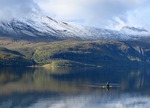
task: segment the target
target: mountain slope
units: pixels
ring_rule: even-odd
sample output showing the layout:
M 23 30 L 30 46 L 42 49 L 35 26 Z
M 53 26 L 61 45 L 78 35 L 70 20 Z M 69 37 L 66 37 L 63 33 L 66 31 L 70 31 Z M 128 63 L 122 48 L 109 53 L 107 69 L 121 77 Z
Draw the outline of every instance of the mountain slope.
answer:
M 1 46 L 0 51 L 0 66 L 27 66 L 35 64 L 33 63 L 35 62 L 29 59 L 25 59 L 27 58 L 18 52 L 13 50 L 6 49 L 8 48 L 2 48 Z
M 63 22 L 59 22 L 49 17 L 45 16 L 35 15 L 31 15 L 33 16 L 30 16 L 22 18 L 19 19 L 15 18 L 11 20 L 0 21 L 0 35 L 2 36 L 6 36 L 19 40 L 17 39 L 37 40 L 44 41 L 63 40 L 68 40 L 72 39 L 79 40 L 95 40 L 99 39 L 110 40 L 136 40 L 141 38 L 142 37 L 150 37 L 150 33 L 147 31 L 146 30 L 142 32 L 140 29 L 136 28 L 126 27 L 124 28 L 120 31 L 111 30 L 107 29 L 101 29 L 90 27 L 84 26 L 77 24 L 67 23 Z
M 33 55 L 33 59 L 38 63 L 51 63 L 52 60 L 68 60 L 78 62 L 85 64 L 90 64 L 94 66 L 130 66 L 140 64 L 149 64 L 149 48 L 142 45 L 131 45 L 130 43 L 114 41 L 87 41 L 83 42 L 77 41 L 72 41 L 70 42 L 61 42 L 50 44 L 45 45 L 37 48 L 34 53 Z
M 42 65 L 49 64 L 45 66 L 73 66 L 73 67 L 78 66 L 93 66 L 97 67 L 101 66 L 103 67 L 108 66 L 112 67 L 112 66 L 116 67 L 120 66 L 129 67 L 136 66 L 140 66 L 144 65 L 149 66 L 150 64 L 150 52 L 149 43 L 129 42 L 109 41 L 60 41 L 58 42 L 49 42 L 41 44 L 32 45 L 18 48 L 9 49 L 3 48 L 0 51 L 0 64 L 7 65 L 18 65 L 27 66 L 36 64 L 37 65 Z

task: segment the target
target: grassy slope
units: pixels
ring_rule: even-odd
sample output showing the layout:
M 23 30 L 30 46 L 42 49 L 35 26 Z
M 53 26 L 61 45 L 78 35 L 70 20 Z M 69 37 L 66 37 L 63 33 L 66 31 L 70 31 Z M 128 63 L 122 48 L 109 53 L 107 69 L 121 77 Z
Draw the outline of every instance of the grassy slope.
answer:
M 16 51 L 11 50 L 4 48 L 0 48 L 0 66 L 4 66 L 5 65 L 10 66 L 14 65 L 12 66 L 27 66 L 35 63 L 29 59 L 26 59 L 23 55 Z
M 39 63 L 50 63 L 52 59 L 53 60 L 67 60 L 84 63 L 85 64 L 89 64 L 97 66 L 119 65 L 121 64 L 126 65 L 141 63 L 144 63 L 145 61 L 143 57 L 145 57 L 135 48 L 138 46 L 130 46 L 130 45 L 123 42 L 111 41 L 81 41 L 67 41 L 63 42 L 57 42 L 49 44 L 39 47 L 36 49 L 34 54 L 33 55 L 34 60 Z
M 11 65 L 15 64 L 11 62 L 10 61 L 15 58 L 16 65 L 29 65 L 34 64 L 34 63 L 42 65 L 47 64 L 46 67 L 51 66 L 107 66 L 111 65 L 109 66 L 115 65 L 113 66 L 119 65 L 117 66 L 123 65 L 128 66 L 133 65 L 146 64 L 150 63 L 150 57 L 149 59 L 150 51 L 149 44 L 138 43 L 132 42 L 128 42 L 108 41 L 62 41 L 58 42 L 41 43 L 21 42 L 12 42 L 6 45 L 5 46 L 11 50 L 0 50 L 0 54 L 1 56 L 0 60 L 0 64 L 7 65 Z M 3 43 L 3 47 L 4 45 L 6 43 Z

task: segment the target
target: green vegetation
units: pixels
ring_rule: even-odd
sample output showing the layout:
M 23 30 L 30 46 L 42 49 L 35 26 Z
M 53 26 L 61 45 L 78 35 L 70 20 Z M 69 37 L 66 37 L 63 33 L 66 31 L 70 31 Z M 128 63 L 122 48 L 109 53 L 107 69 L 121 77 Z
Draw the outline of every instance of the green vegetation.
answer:
M 23 44 L 21 44 L 17 42 L 11 42 L 11 46 L 7 41 L 7 46 L 4 42 L 3 44 L 3 48 L 0 48 L 0 65 L 5 65 L 9 66 L 14 65 L 29 66 L 33 65 L 47 67 L 74 67 L 79 66 L 77 67 L 84 66 L 104 67 L 109 66 L 123 66 L 144 65 L 150 65 L 150 52 L 149 43 L 131 42 L 110 41 L 59 41 L 57 42 L 47 42 L 43 43 L 37 42 L 38 43 L 26 42 L 20 42 Z
M 31 60 L 24 57 L 23 55 L 16 51 L 11 50 L 4 48 L 0 48 L 0 66 L 26 66 L 34 64 L 34 61 L 31 61 Z

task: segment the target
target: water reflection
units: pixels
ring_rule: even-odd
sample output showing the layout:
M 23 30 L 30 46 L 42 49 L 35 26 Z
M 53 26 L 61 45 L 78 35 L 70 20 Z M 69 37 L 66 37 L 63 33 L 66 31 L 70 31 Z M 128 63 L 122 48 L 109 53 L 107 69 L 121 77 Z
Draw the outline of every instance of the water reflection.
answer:
M 149 108 L 150 102 L 149 103 L 150 99 L 149 98 L 141 97 L 131 97 L 128 95 L 120 95 L 120 97 L 112 97 L 115 95 L 105 95 L 101 96 L 91 95 L 79 95 L 81 96 L 67 97 L 60 97 L 59 99 L 55 99 L 55 101 L 53 101 L 50 99 L 44 100 L 40 100 L 36 103 L 30 106 L 29 108 L 38 108 L 36 107 L 45 108 L 94 108 L 92 107 L 97 108 Z
M 19 68 L 2 68 L 4 69 L 0 69 L 0 95 L 10 94 L 14 92 L 21 92 L 21 93 L 34 91 L 41 92 L 49 91 L 54 92 L 82 92 L 94 90 L 96 90 L 102 92 L 106 91 L 97 87 L 93 88 L 85 85 L 105 85 L 108 80 L 111 84 L 119 84 L 121 88 L 116 88 L 121 91 L 138 90 L 148 90 L 149 88 L 149 84 L 150 78 L 149 80 L 150 75 L 149 70 L 119 70 L 99 69 L 92 69 L 87 68 L 81 69 L 62 69 L 50 70 L 46 70 L 42 68 L 23 68 L 25 69 Z
M 28 108 L 26 107 L 33 108 L 68 108 L 90 108 L 93 106 L 96 108 L 96 106 L 101 107 L 110 108 L 111 105 L 114 108 L 141 108 L 144 104 L 145 108 L 149 105 L 149 91 L 150 73 L 149 69 L 144 68 L 142 69 L 131 70 L 123 69 L 106 69 L 98 68 L 100 69 L 86 68 L 75 69 L 67 68 L 63 68 L 51 69 L 47 70 L 42 68 L 0 68 L 0 106 L 3 108 Z M 106 88 L 100 86 L 106 85 L 107 80 L 111 86 L 109 92 Z M 74 104 L 79 106 L 71 106 Z M 77 103 L 80 102 L 80 104 Z
M 134 93 L 132 95 L 127 93 L 123 94 L 93 94 L 95 93 L 89 94 L 77 94 L 71 95 L 47 94 L 39 94 L 31 93 L 33 94 L 29 94 L 23 95 L 24 94 L 18 95 L 16 94 L 10 97 L 8 97 L 2 100 L 0 100 L 0 104 L 1 108 L 149 108 L 150 103 L 150 99 L 148 96 L 138 95 Z

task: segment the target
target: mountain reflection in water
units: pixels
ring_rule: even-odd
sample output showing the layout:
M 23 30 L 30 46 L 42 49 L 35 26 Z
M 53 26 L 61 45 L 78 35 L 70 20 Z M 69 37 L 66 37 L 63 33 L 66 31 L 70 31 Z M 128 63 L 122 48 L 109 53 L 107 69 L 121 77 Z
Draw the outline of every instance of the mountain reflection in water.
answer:
M 113 108 L 131 108 L 145 106 L 147 108 L 146 106 L 149 105 L 149 90 L 150 72 L 148 68 L 130 70 L 124 69 L 110 69 L 96 68 L 98 69 L 92 68 L 77 68 L 79 69 L 63 68 L 51 69 L 47 70 L 42 68 L 0 68 L 0 106 L 3 108 L 27 108 L 25 107 L 34 108 L 65 108 L 69 107 L 76 108 L 92 108 L 90 107 L 95 106 L 94 108 L 104 107 L 112 108 L 109 106 L 114 106 Z M 105 85 L 107 81 L 112 85 L 119 85 L 119 87 L 114 87 L 110 88 L 109 92 L 104 88 L 98 87 L 102 85 Z M 90 85 L 98 86 L 97 87 L 88 86 Z M 78 106 L 71 106 L 75 104 Z

